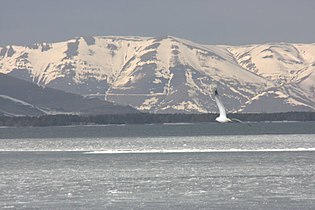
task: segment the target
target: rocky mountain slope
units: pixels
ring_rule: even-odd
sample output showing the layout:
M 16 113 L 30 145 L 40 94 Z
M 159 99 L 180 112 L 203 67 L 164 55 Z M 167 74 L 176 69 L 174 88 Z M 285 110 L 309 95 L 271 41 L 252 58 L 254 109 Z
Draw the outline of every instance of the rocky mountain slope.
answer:
M 56 88 L 64 91 L 108 100 L 119 104 L 130 105 L 140 110 L 158 113 L 191 112 L 218 112 L 213 97 L 213 90 L 217 87 L 228 111 L 251 112 L 307 111 L 315 109 L 315 44 L 294 44 L 280 43 L 259 45 L 237 46 L 225 46 L 203 45 L 179 38 L 167 36 L 158 38 L 147 37 L 79 37 L 64 42 L 35 44 L 31 46 L 5 46 L 0 49 L 0 72 L 22 79 L 30 81 L 42 86 Z
M 49 114 L 113 114 L 134 113 L 139 112 L 130 107 L 117 105 L 110 102 L 103 101 L 95 98 L 84 98 L 83 96 L 72 94 L 46 87 L 41 87 L 35 84 L 6 75 L 0 73 L 0 115 L 9 116 L 37 116 Z

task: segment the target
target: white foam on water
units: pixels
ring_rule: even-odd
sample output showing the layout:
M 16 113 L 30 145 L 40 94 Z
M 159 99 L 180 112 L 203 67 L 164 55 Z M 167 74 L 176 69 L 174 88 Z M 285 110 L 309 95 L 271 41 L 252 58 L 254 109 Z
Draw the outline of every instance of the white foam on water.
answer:
M 281 149 L 228 149 L 224 150 L 210 149 L 206 149 L 202 150 L 198 149 L 193 149 L 163 150 L 114 150 L 94 151 L 84 152 L 84 154 L 159 154 L 164 153 L 162 154 L 173 153 L 216 153 L 243 152 L 301 152 L 308 151 L 315 152 L 315 148 L 283 148 Z

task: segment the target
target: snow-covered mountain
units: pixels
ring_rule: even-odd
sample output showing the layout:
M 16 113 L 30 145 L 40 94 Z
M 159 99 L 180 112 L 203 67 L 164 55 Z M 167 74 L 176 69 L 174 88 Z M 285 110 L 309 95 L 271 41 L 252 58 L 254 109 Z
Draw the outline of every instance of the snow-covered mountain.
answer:
M 155 38 L 149 37 L 116 37 L 81 37 L 58 43 L 42 43 L 29 46 L 7 46 L 0 49 L 0 72 L 45 86 L 50 87 L 77 94 L 93 96 L 112 101 L 119 104 L 130 105 L 140 110 L 159 113 L 190 112 L 218 112 L 213 97 L 214 88 L 218 88 L 226 107 L 230 111 L 255 112 L 270 112 L 306 110 L 315 110 L 315 44 L 289 44 L 283 43 L 241 46 L 227 46 L 203 45 L 171 36 Z

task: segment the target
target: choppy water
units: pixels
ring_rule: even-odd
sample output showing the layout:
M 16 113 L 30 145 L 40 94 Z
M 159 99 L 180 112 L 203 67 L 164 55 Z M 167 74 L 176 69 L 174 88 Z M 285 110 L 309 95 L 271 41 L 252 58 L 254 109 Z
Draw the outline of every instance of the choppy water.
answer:
M 309 134 L 239 135 L 206 135 L 192 135 L 199 130 L 201 134 L 215 128 L 218 125 L 192 124 L 194 125 L 108 126 L 36 128 L 0 128 L 0 208 L 31 209 L 173 209 L 315 209 L 315 134 Z M 148 129 L 156 130 L 156 135 L 144 135 Z M 239 133 L 248 134 L 241 128 L 231 126 Z M 285 134 L 288 123 L 281 126 Z M 180 134 L 190 133 L 191 135 L 176 136 L 175 133 Z

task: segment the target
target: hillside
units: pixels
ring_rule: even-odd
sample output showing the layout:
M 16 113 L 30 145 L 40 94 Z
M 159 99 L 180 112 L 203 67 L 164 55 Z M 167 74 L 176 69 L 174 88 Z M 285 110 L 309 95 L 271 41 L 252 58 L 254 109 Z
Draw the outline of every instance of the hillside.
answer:
M 11 116 L 37 116 L 49 114 L 113 114 L 134 113 L 138 112 L 130 107 L 117 105 L 110 102 L 106 102 L 95 98 L 84 98 L 83 96 L 72 94 L 46 87 L 42 87 L 35 84 L 6 75 L 0 73 L 0 115 Z
M 203 45 L 175 37 L 168 36 L 159 38 L 145 37 L 80 37 L 57 43 L 41 43 L 30 46 L 7 46 L 0 49 L 0 72 L 22 79 L 33 82 L 41 86 L 54 88 L 68 92 L 107 100 L 115 103 L 132 106 L 137 109 L 154 113 L 195 113 L 218 112 L 213 97 L 214 88 L 218 88 L 227 109 L 231 112 L 262 112 L 315 111 L 315 44 L 296 44 L 280 43 L 240 46 L 227 46 Z

